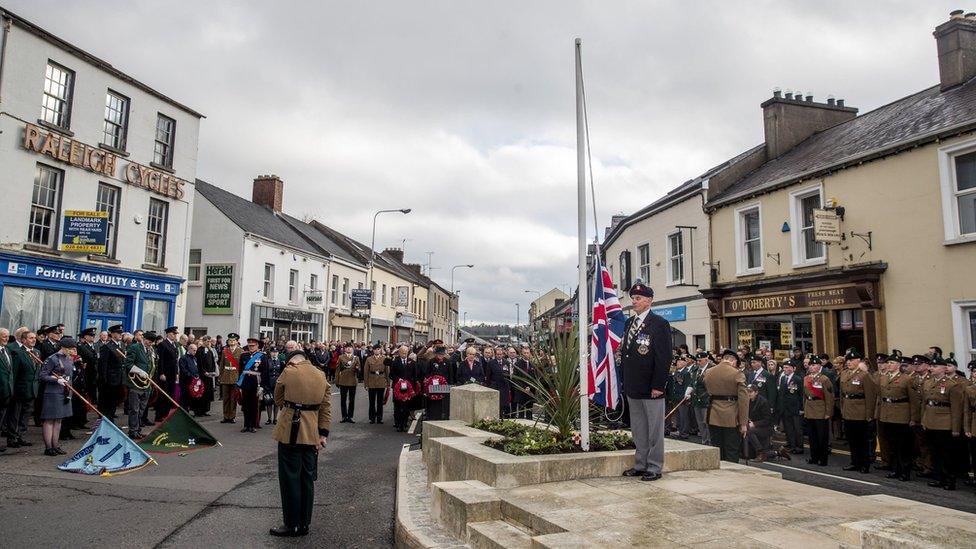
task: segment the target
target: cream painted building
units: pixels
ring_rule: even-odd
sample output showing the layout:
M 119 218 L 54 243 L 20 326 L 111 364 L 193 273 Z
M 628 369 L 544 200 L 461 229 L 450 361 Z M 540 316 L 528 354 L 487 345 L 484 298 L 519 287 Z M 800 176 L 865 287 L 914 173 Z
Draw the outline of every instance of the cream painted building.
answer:
M 936 29 L 941 82 L 862 115 L 833 98 L 822 104 L 811 98 L 778 93 L 764 103 L 765 142 L 744 159 L 749 171 L 712 179 L 707 208 L 711 214 L 714 285 L 706 291 L 714 328 L 721 345 L 769 346 L 781 355 L 793 347 L 835 355 L 853 346 L 870 356 L 896 348 L 907 354 L 924 353 L 932 344 L 957 354 L 962 367 L 976 356 L 976 201 L 976 18 L 957 15 Z M 839 227 L 821 227 L 820 236 L 815 233 L 814 214 L 837 218 Z M 822 242 L 832 232 L 841 236 L 839 242 Z

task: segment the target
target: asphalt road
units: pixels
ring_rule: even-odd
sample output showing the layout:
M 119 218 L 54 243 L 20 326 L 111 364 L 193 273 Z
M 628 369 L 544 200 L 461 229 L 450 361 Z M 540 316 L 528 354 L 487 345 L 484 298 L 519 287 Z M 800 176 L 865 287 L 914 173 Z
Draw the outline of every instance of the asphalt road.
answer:
M 253 434 L 239 433 L 241 425 L 219 424 L 219 401 L 212 407 L 217 416 L 201 419 L 224 445 L 185 454 L 156 455 L 159 465 L 116 477 L 91 477 L 57 471 L 58 458 L 44 457 L 38 428 L 30 428 L 34 447 L 13 449 L 0 454 L 0 545 L 7 547 L 46 546 L 101 547 L 284 547 L 302 545 L 360 548 L 393 546 L 393 515 L 397 459 L 403 444 L 417 441 L 416 436 L 394 432 L 391 405 L 386 405 L 384 425 L 368 425 L 365 390 L 358 393 L 355 425 L 334 423 L 328 446 L 320 456 L 311 534 L 307 537 L 287 540 L 269 537 L 266 530 L 282 521 L 276 471 L 276 444 L 271 438 L 271 425 Z M 61 444 L 71 454 L 85 441 L 79 440 Z M 334 396 L 333 416 L 338 416 L 338 396 Z

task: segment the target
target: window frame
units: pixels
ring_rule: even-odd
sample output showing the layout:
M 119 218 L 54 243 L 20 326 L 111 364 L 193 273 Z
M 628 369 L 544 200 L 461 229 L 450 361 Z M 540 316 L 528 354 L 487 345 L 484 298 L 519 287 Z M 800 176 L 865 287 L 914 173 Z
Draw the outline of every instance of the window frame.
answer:
M 811 258 L 806 257 L 806 246 L 804 236 L 802 201 L 816 194 L 820 200 L 820 209 L 824 207 L 823 183 L 822 182 L 792 191 L 789 194 L 790 208 L 790 236 L 792 252 L 792 268 L 801 268 L 826 264 L 827 262 L 828 247 L 826 243 L 819 242 L 823 254 L 819 257 Z M 761 215 L 760 218 L 760 243 L 762 239 L 761 232 Z M 810 231 L 814 230 L 811 225 Z
M 202 281 L 202 249 L 198 248 L 190 248 L 188 255 L 187 278 L 188 283 L 192 285 L 201 285 Z M 198 269 L 196 278 L 191 277 L 191 273 L 194 268 Z M 196 263 L 193 262 L 193 257 L 195 251 L 199 256 Z
M 350 281 L 348 277 L 343 277 L 342 282 L 342 290 L 341 299 L 342 307 L 348 307 L 349 303 L 350 295 Z
M 635 255 L 637 258 L 638 269 L 637 270 L 638 278 L 645 284 L 651 284 L 652 262 L 652 252 L 651 245 L 649 241 L 636 244 L 635 251 Z M 646 246 L 647 252 L 647 263 L 645 264 L 641 263 L 641 248 Z M 645 267 L 647 276 L 643 277 Z
M 101 190 L 104 188 L 110 189 L 114 194 L 116 201 L 111 205 L 112 209 L 108 218 L 109 233 L 107 241 L 107 246 L 106 253 L 99 255 L 109 258 L 116 258 L 117 252 L 118 223 L 120 213 L 122 188 L 105 182 L 99 181 L 96 190 L 96 211 L 108 211 L 102 209 L 102 204 L 108 204 L 101 201 Z
M 28 211 L 27 236 L 25 242 L 31 245 L 47 249 L 56 250 L 59 246 L 61 207 L 63 194 L 65 174 L 64 170 L 39 162 L 35 166 L 34 182 L 32 188 L 30 206 Z M 38 205 L 34 200 L 35 190 L 45 169 L 56 176 L 53 205 Z M 45 243 L 35 242 L 31 238 L 35 207 L 51 211 L 51 223 L 48 229 L 49 241 Z
M 73 101 L 73 95 L 75 84 L 76 72 L 50 59 L 45 63 L 44 84 L 42 91 L 42 100 L 40 121 L 51 126 L 65 130 L 70 130 Z M 65 86 L 66 90 L 64 99 L 49 94 L 47 90 L 47 84 L 48 80 L 47 69 L 53 67 L 63 72 L 68 76 L 68 80 Z M 64 111 L 60 113 L 62 118 L 61 123 L 51 122 L 45 118 L 45 113 L 48 109 L 45 104 L 45 99 L 49 96 L 58 101 L 64 101 Z
M 296 304 L 298 299 L 298 294 L 299 272 L 297 269 L 289 269 L 289 290 L 288 288 L 289 303 Z
M 952 323 L 952 327 L 954 346 L 954 351 L 957 361 L 967 364 L 972 357 L 976 358 L 976 339 L 973 339 L 970 323 L 970 315 L 976 314 L 976 299 L 965 299 L 951 301 Z
M 162 167 L 169 169 L 173 169 L 176 134 L 176 120 L 161 113 L 157 112 L 157 119 L 156 126 L 154 130 L 154 141 L 153 160 L 152 165 Z M 159 140 L 159 125 L 161 120 L 168 120 L 172 124 L 168 143 Z M 162 145 L 166 148 L 162 163 L 157 161 L 157 145 Z
M 272 263 L 265 263 L 264 268 L 262 288 L 262 298 L 266 301 L 273 302 L 274 298 L 274 289 L 276 274 L 276 265 Z M 270 268 L 270 278 L 269 275 L 269 266 Z
M 334 306 L 338 306 L 338 297 L 339 275 L 334 273 L 331 278 L 330 303 Z
M 734 210 L 734 230 L 736 249 L 736 277 L 749 276 L 764 273 L 765 261 L 765 250 L 762 226 L 762 206 L 761 202 L 755 202 L 739 207 Z M 759 266 L 751 268 L 748 267 L 748 257 L 745 251 L 746 238 L 745 229 L 745 215 L 753 212 L 754 211 L 758 213 L 759 234 Z
M 103 117 L 103 135 L 102 144 L 115 150 L 120 151 L 126 151 L 127 141 L 127 134 L 130 120 L 129 115 L 131 102 L 130 98 L 120 93 L 108 88 L 106 92 L 106 116 Z M 122 118 L 121 123 L 117 124 L 113 121 L 110 121 L 107 116 L 109 108 L 109 99 L 112 95 L 123 102 L 123 109 L 121 113 Z M 119 126 L 121 129 L 120 143 L 117 144 L 105 142 L 108 135 L 106 126 L 110 124 Z
M 976 191 L 966 191 L 960 195 L 956 178 L 955 159 L 956 157 L 965 155 L 976 151 L 976 137 L 956 144 L 939 148 L 937 152 L 940 175 L 940 184 L 942 199 L 944 230 L 944 245 L 951 245 L 972 242 L 976 242 L 976 232 L 970 233 L 962 233 L 958 209 L 959 197 Z
M 665 235 L 665 250 L 667 262 L 666 273 L 666 286 L 675 286 L 685 283 L 686 275 L 685 265 L 684 261 L 685 257 L 685 246 L 682 229 L 675 229 Z M 675 236 L 679 237 L 681 251 L 679 256 L 672 256 L 671 239 Z M 679 258 L 680 269 L 681 271 L 679 279 L 675 279 L 672 267 L 672 262 L 675 258 Z
M 147 234 L 145 264 L 154 267 L 165 267 L 168 223 L 169 202 L 154 198 L 150 198 L 149 204 L 149 208 L 146 219 L 146 236 Z M 161 231 L 152 231 L 151 226 L 154 218 L 153 211 L 154 204 L 162 207 L 161 226 Z M 148 256 L 151 248 L 149 244 L 150 236 L 154 235 L 158 237 L 157 247 L 156 245 L 158 255 L 155 261 L 150 261 Z
M 618 256 L 618 264 L 620 267 L 618 286 L 622 291 L 628 291 L 632 284 L 632 261 L 629 249 L 623 249 Z

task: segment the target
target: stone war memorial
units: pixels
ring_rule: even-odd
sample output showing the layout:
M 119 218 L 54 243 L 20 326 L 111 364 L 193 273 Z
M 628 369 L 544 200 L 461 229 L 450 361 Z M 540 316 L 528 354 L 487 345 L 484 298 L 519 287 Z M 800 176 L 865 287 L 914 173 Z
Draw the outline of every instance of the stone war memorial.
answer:
M 452 387 L 449 420 L 424 422 L 421 450 L 402 449 L 398 468 L 396 502 L 396 545 L 402 548 L 506 548 L 653 547 L 847 548 L 976 547 L 976 515 L 905 499 L 883 495 L 857 496 L 782 479 L 779 473 L 719 460 L 718 448 L 667 438 L 664 477 L 652 483 L 619 476 L 622 471 L 633 466 L 633 450 L 523 456 L 512 455 L 483 444 L 503 436 L 471 427 L 473 422 L 498 416 L 498 392 L 476 385 Z

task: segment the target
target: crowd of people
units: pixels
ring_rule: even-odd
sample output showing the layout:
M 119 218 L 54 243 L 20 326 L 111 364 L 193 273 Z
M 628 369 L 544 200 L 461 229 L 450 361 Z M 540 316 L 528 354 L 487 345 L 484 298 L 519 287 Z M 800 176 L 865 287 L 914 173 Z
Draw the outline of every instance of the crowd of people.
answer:
M 976 485 L 976 385 L 973 381 L 976 360 L 968 362 L 969 378 L 960 370 L 954 356 L 944 357 L 940 347 L 931 347 L 923 354 L 908 356 L 897 350 L 868 359 L 852 348 L 842 356 L 806 353 L 796 347 L 789 358 L 777 360 L 769 349 L 751 349 L 748 345 L 714 354 L 682 345 L 675 349 L 665 393 L 668 410 L 673 410 L 666 423 L 667 436 L 682 440 L 697 435 L 702 443 L 720 446 L 722 460 L 737 461 L 742 457 L 760 461 L 805 455 L 804 438 L 808 443 L 810 465 L 826 466 L 835 441 L 846 440 L 851 460 L 844 470 L 868 473 L 874 467 L 888 472 L 886 477 L 909 481 L 913 475 L 930 480 L 928 485 L 954 491 L 958 479 L 970 486 Z M 735 381 L 730 387 L 719 385 L 719 378 Z M 785 442 L 774 445 L 774 437 Z

